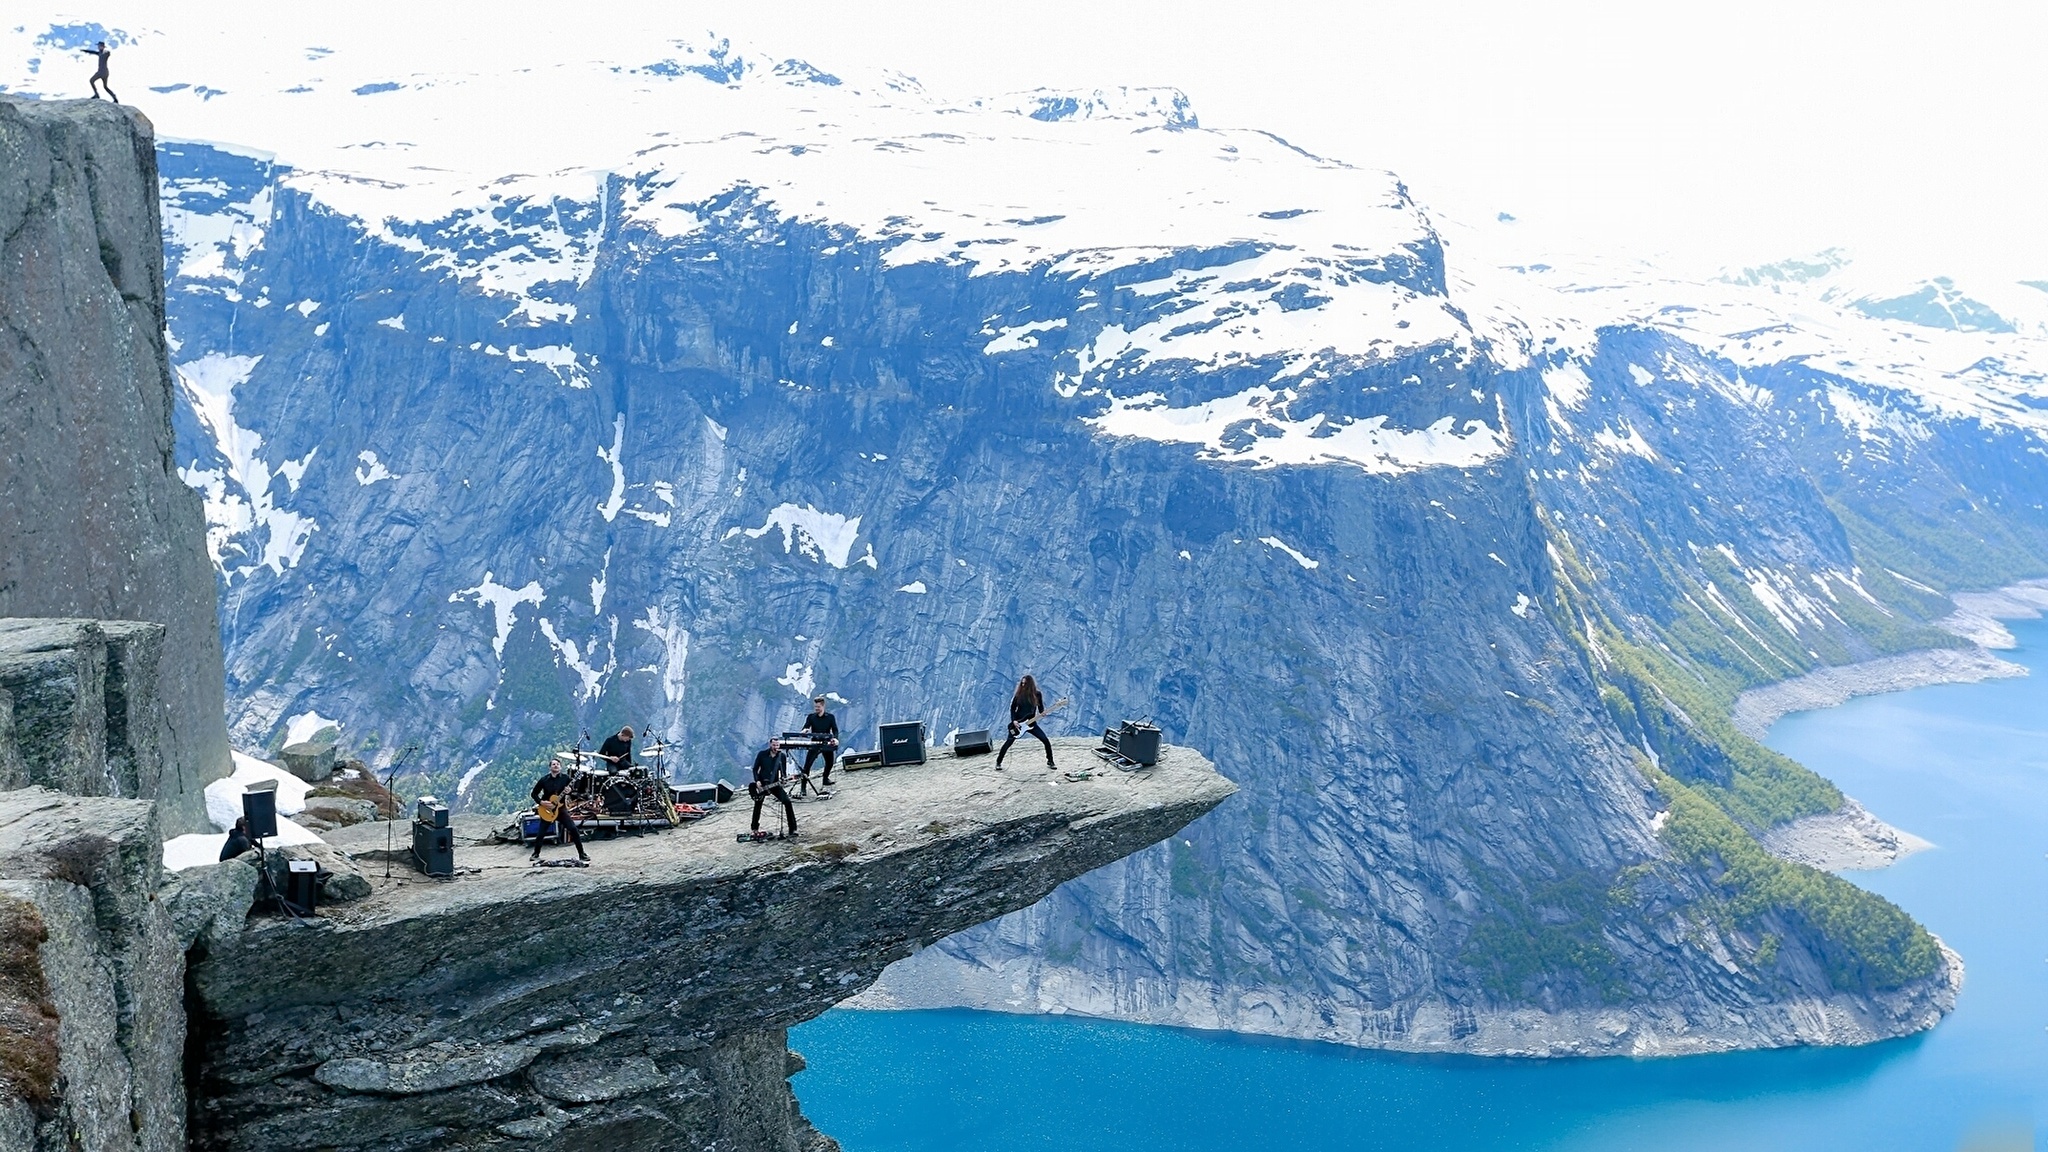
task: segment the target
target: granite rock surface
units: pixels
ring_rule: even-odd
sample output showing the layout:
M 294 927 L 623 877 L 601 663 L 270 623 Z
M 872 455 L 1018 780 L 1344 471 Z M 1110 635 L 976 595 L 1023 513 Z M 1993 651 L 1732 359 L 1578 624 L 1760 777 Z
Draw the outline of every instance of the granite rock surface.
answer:
M 546 1148 L 716 1148 L 733 1152 L 831 1147 L 802 1120 L 787 1083 L 786 1029 L 861 991 L 889 964 L 961 929 L 1034 903 L 1060 884 L 1174 834 L 1235 791 L 1200 755 L 1170 748 L 1157 769 L 1129 774 L 1106 769 L 1082 741 L 1060 741 L 1061 771 L 996 769 L 988 756 L 850 775 L 831 798 L 800 804 L 798 840 L 737 844 L 747 810 L 733 805 L 703 822 L 663 833 L 592 842 L 589 869 L 530 868 L 524 847 L 463 840 L 452 881 L 367 869 L 375 892 L 306 922 L 260 917 L 209 932 L 191 972 L 196 1072 L 193 1147 L 227 1149 L 456 1147 L 495 1131 Z M 382 846 L 381 830 L 363 825 L 335 835 L 342 845 Z
M 166 334 L 163 252 L 153 128 L 134 110 L 94 101 L 30 101 L 0 95 L 0 412 L 0 581 L 0 617 L 58 617 L 145 621 L 162 627 L 162 691 L 148 712 L 130 718 L 150 731 L 164 768 L 121 794 L 160 797 L 163 826 L 172 833 L 206 830 L 202 788 L 229 770 L 215 574 L 207 562 L 202 504 L 176 473 L 172 427 L 173 385 Z

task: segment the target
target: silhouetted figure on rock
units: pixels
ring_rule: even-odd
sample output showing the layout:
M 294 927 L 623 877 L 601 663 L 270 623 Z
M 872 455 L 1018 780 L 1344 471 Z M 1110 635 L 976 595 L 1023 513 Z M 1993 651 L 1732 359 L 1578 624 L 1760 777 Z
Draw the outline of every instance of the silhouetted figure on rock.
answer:
M 118 98 L 109 84 L 109 59 L 111 52 L 105 41 L 99 41 L 94 49 L 80 49 L 86 54 L 95 56 L 97 60 L 97 68 L 90 81 L 94 99 L 101 99 L 101 88 L 105 89 L 105 98 L 119 104 Z

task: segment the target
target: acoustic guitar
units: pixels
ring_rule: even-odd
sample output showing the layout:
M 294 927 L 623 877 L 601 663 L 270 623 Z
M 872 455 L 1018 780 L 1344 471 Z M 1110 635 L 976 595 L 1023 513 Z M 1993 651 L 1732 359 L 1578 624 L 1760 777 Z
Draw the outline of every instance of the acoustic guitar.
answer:
M 547 824 L 554 824 L 564 815 L 565 801 L 565 793 L 558 793 L 540 801 L 536 808 L 536 815 L 538 819 Z

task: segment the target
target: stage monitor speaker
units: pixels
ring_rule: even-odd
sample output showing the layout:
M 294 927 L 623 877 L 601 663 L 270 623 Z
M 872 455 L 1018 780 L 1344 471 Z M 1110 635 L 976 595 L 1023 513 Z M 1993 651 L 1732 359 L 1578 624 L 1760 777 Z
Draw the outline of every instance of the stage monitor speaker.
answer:
M 248 786 L 243 795 L 243 814 L 249 826 L 249 834 L 252 839 L 275 838 L 278 834 L 276 799 L 277 780 L 269 780 Z
M 986 754 L 992 751 L 991 735 L 988 730 L 959 732 L 955 737 L 953 747 L 956 756 L 968 756 Z
M 312 860 L 291 859 L 287 863 L 287 870 L 281 899 L 300 915 L 309 915 L 313 913 L 316 901 L 318 882 L 318 863 Z
M 1120 755 L 1141 765 L 1150 766 L 1157 763 L 1161 745 L 1161 732 L 1156 726 L 1145 722 L 1124 721 L 1120 727 L 1116 747 Z
M 884 767 L 925 763 L 924 726 L 921 721 L 886 723 L 879 726 L 882 763 Z
M 448 807 L 431 796 L 421 796 L 417 802 L 415 820 L 439 828 L 445 828 L 449 826 L 450 813 Z
M 413 824 L 413 840 L 412 851 L 416 866 L 428 876 L 453 876 L 453 844 L 452 829 L 417 820 Z

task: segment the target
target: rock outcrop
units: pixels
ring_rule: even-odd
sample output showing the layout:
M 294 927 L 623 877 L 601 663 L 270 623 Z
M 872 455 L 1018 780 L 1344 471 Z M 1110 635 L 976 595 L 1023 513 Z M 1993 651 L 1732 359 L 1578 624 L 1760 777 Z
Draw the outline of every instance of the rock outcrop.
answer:
M 800 805 L 801 840 L 735 844 L 745 806 L 669 833 L 593 843 L 590 869 L 532 869 L 519 846 L 466 842 L 457 851 L 458 878 L 434 882 L 403 870 L 391 881 L 371 869 L 374 894 L 305 922 L 266 918 L 214 926 L 201 938 L 191 972 L 197 1149 L 388 1149 L 468 1145 L 498 1134 L 534 1148 L 709 1148 L 737 1152 L 837 1147 L 805 1123 L 789 1090 L 785 1030 L 868 987 L 886 966 L 956 931 L 1032 904 L 1060 884 L 1172 835 L 1235 791 L 1200 755 L 1170 747 L 1155 770 L 1129 774 L 1106 769 L 1082 741 L 1060 741 L 1061 770 L 995 770 L 989 757 L 851 775 L 833 799 Z M 364 826 L 334 835 L 339 844 L 382 849 L 385 831 Z
M 135 724 L 148 728 L 163 768 L 117 769 L 106 791 L 162 799 L 162 824 L 172 834 L 205 829 L 203 785 L 229 771 L 215 575 L 206 558 L 201 501 L 180 479 L 173 464 L 173 386 L 166 340 L 162 244 L 153 130 L 134 110 L 94 101 L 39 102 L 0 97 L 0 412 L 0 617 L 83 617 L 112 621 L 145 621 L 162 627 L 163 693 Z
M 162 839 L 153 802 L 69 795 L 34 786 L 6 793 L 0 806 L 0 919 L 14 926 L 39 926 L 42 940 L 32 945 L 49 1014 L 55 1017 L 54 1073 L 42 1094 L 0 1091 L 0 1148 L 10 1152 L 81 1149 L 93 1152 L 178 1152 L 185 1147 L 183 944 L 168 903 L 160 899 Z M 34 1041 L 8 1029 L 0 1037 L 12 1054 Z M 20 1019 L 21 1006 L 0 1003 L 0 1021 Z

